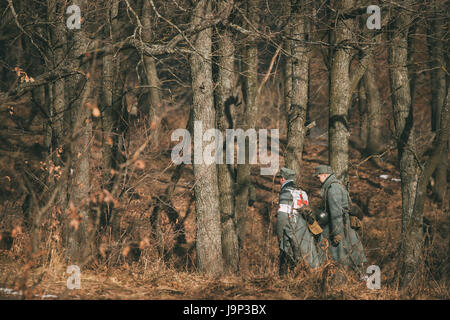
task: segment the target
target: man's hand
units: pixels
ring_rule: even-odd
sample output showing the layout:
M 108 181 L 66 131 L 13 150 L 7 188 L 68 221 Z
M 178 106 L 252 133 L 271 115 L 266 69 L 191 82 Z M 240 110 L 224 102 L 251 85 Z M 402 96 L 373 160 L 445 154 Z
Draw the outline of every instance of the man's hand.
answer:
M 342 236 L 341 235 L 337 235 L 333 237 L 332 243 L 334 247 L 337 247 L 342 240 Z
M 313 216 L 313 213 L 310 207 L 304 206 L 301 209 L 303 216 L 308 223 L 309 224 L 313 224 L 315 220 Z

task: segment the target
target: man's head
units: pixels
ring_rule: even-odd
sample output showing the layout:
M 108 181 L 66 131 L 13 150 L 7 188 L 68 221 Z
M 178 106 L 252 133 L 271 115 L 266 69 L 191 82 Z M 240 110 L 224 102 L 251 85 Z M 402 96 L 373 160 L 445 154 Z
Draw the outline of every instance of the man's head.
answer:
M 313 176 L 319 179 L 319 181 L 320 181 L 322 185 L 325 181 L 333 172 L 330 166 L 326 165 L 320 165 L 316 167 L 315 166 L 315 171 Z
M 281 168 L 279 173 L 278 173 L 277 177 L 281 177 L 280 182 L 282 185 L 285 181 L 289 180 L 293 180 L 295 176 L 295 171 L 291 169 L 284 167 L 282 168 Z

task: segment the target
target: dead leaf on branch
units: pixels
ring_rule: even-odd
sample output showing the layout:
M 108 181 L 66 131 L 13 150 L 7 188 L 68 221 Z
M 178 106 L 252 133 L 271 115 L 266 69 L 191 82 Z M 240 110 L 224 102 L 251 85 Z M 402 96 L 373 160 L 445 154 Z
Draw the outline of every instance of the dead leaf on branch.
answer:
M 122 254 L 125 258 L 126 257 L 130 251 L 130 247 L 128 246 L 127 246 L 123 249 Z
M 101 113 L 98 107 L 95 107 L 92 111 L 92 115 L 95 117 L 100 117 Z
M 114 143 L 113 142 L 112 138 L 111 137 L 107 137 L 106 142 L 108 145 L 112 147 Z
M 14 70 L 16 74 L 20 79 L 20 81 L 21 83 L 26 82 L 26 83 L 30 82 L 34 82 L 35 81 L 33 77 L 29 77 L 26 72 L 24 72 L 21 68 L 16 66 L 14 69 Z

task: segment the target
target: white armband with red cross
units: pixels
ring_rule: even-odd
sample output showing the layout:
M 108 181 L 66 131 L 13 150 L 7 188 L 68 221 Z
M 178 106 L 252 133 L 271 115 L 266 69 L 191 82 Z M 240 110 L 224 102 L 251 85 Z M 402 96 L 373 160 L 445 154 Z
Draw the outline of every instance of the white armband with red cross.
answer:
M 284 212 L 290 214 L 292 210 L 292 206 L 290 205 L 284 204 L 280 204 L 278 210 L 280 212 Z

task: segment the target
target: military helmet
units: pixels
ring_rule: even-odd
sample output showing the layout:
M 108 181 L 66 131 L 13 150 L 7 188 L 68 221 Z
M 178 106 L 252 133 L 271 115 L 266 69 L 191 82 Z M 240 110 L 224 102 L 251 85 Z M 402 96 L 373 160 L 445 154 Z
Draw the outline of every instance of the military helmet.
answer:
M 295 176 L 295 171 L 291 169 L 284 167 L 282 167 L 277 175 L 277 177 L 282 177 L 286 179 L 287 180 L 293 180 Z
M 315 166 L 315 171 L 313 176 L 316 177 L 320 174 L 333 174 L 333 171 L 331 167 L 327 165 L 320 165 L 316 167 Z

